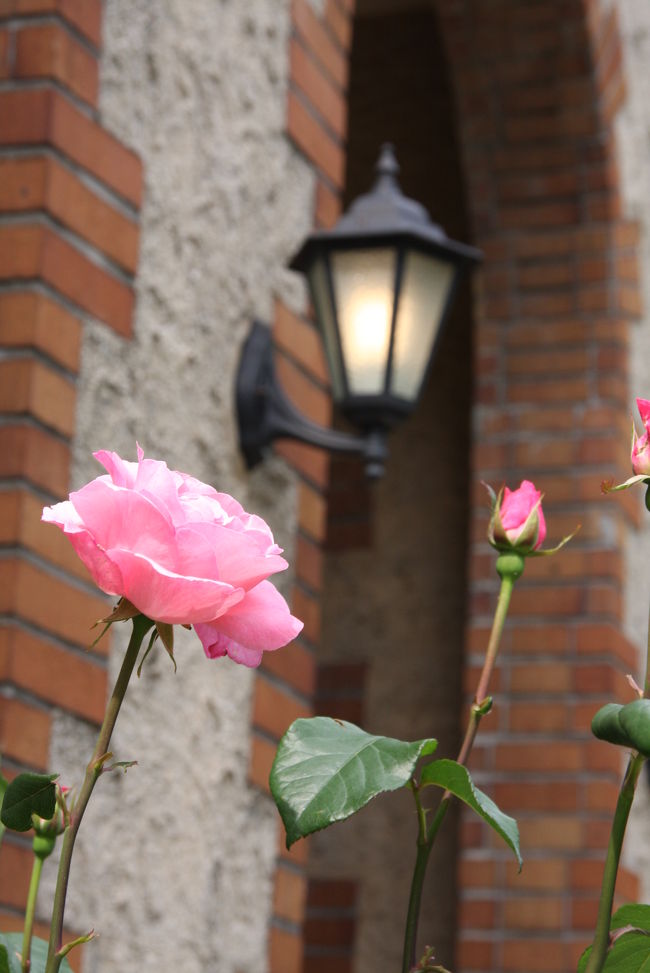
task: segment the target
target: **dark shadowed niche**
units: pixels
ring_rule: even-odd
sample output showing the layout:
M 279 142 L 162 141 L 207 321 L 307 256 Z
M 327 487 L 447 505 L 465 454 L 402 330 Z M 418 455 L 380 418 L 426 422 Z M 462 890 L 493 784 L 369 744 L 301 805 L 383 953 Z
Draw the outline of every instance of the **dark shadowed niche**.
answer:
M 439 756 L 455 756 L 458 747 L 461 673 L 466 586 L 471 380 L 470 286 L 465 281 L 443 338 L 419 410 L 391 438 L 387 475 L 370 491 L 350 462 L 333 464 L 321 655 L 321 712 L 360 718 L 365 729 L 411 740 L 433 735 L 440 740 Z M 451 237 L 471 243 L 465 216 L 461 170 L 455 138 L 454 109 L 436 17 L 431 7 L 362 2 L 355 22 L 351 64 L 346 202 L 368 189 L 381 142 L 393 141 L 401 167 L 400 181 L 404 192 L 422 202 Z M 311 909 L 307 924 L 306 973 L 329 957 L 329 973 L 397 973 L 400 967 L 404 919 L 415 849 L 416 825 L 411 795 L 405 792 L 377 799 L 354 819 L 312 838 L 310 872 L 314 887 L 329 879 L 330 933 L 317 906 Z M 449 817 L 431 864 L 419 942 L 436 946 L 436 959 L 452 967 L 456 908 L 455 882 L 456 820 Z M 334 909 L 338 880 L 344 902 L 338 912 Z

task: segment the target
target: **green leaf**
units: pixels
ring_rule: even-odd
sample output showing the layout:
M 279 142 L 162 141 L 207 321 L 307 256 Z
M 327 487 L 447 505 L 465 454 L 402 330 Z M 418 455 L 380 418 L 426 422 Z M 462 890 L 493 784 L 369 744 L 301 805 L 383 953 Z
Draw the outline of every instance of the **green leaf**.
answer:
M 481 817 L 504 839 L 516 856 L 520 870 L 523 864 L 520 851 L 518 826 L 515 819 L 503 813 L 489 797 L 475 786 L 466 768 L 455 761 L 447 759 L 440 759 L 427 764 L 423 767 L 421 780 L 422 784 L 433 784 L 449 791 L 475 811 Z
M 650 932 L 650 905 L 640 904 L 627 904 L 618 909 L 612 918 L 611 927 L 613 929 L 621 928 L 629 925 Z
M 354 814 L 380 793 L 397 789 L 409 783 L 418 759 L 435 751 L 438 741 L 427 739 L 411 743 L 366 733 L 354 724 L 325 717 L 316 717 L 309 719 L 298 719 L 289 728 L 280 742 L 270 775 L 271 791 L 285 826 L 287 849 L 297 840 Z
M 603 970 L 612 973 L 648 973 L 650 969 L 650 937 L 644 933 L 650 933 L 650 906 L 641 904 L 628 904 L 618 909 L 612 918 L 610 930 L 622 929 L 626 927 L 635 927 L 618 938 L 610 949 Z M 584 973 L 592 949 L 591 945 L 583 952 L 578 965 L 578 973 Z
M 2 965 L 1 954 L 2 944 L 7 949 L 9 963 L 8 967 L 9 973 L 21 973 L 21 963 L 19 957 L 22 952 L 22 943 L 23 937 L 22 933 L 14 933 L 4 934 L 0 933 L 0 973 L 6 973 Z M 47 959 L 48 945 L 47 941 L 37 937 L 32 938 L 30 957 L 31 962 L 30 973 L 44 973 Z M 68 960 L 64 958 L 59 968 L 60 973 L 73 973 Z
M 22 948 L 22 934 L 6 934 L 0 933 L 0 973 L 22 973 L 20 958 L 20 952 Z
M 32 826 L 31 817 L 34 813 L 45 819 L 49 819 L 54 815 L 55 807 L 55 787 L 53 782 L 57 779 L 58 774 L 45 775 L 28 773 L 24 773 L 17 776 L 8 786 L 5 792 L 0 819 L 5 826 L 17 831 L 28 831 Z
M 614 943 L 609 950 L 601 973 L 650 973 L 650 936 L 642 932 L 632 931 L 621 936 Z M 581 955 L 578 966 L 578 973 L 584 973 L 591 951 L 591 946 Z
M 2 806 L 4 797 L 8 784 L 7 779 L 0 772 L 0 811 Z M 1 843 L 4 834 L 5 826 L 0 819 L 0 841 Z M 3 973 L 2 967 L 0 962 L 0 973 Z
M 8 952 L 6 947 L 4 944 L 0 944 L 0 973 L 11 973 L 11 968 L 9 964 Z
M 637 699 L 623 706 L 619 714 L 620 725 L 630 741 L 633 747 L 646 757 L 650 756 L 650 699 Z
M 622 704 L 610 703 L 599 709 L 592 719 L 591 726 L 592 732 L 596 738 L 615 744 L 628 747 L 632 746 L 630 739 L 621 725 L 619 717 L 623 708 Z

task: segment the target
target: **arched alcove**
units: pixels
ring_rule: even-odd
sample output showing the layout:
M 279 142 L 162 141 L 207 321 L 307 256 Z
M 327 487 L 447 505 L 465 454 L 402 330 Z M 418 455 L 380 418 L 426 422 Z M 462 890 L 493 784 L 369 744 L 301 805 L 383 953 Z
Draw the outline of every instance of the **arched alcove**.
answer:
M 441 755 L 454 756 L 457 748 L 463 632 L 465 610 L 471 380 L 471 329 L 469 289 L 465 282 L 439 348 L 422 401 L 415 415 L 391 437 L 387 476 L 370 491 L 350 463 L 333 463 L 329 511 L 329 542 L 325 565 L 322 644 L 319 653 L 322 712 L 359 720 L 370 731 L 411 740 L 435 735 Z M 393 141 L 401 167 L 402 190 L 421 201 L 450 235 L 469 242 L 445 61 L 434 12 L 430 6 L 362 2 L 355 21 L 350 67 L 348 156 L 346 190 L 347 202 L 368 189 L 381 142 Z M 406 906 L 417 835 L 412 797 L 406 792 L 379 798 L 354 819 L 312 839 L 309 865 L 313 891 L 306 931 L 306 971 L 316 970 L 319 955 L 329 955 L 328 971 L 363 973 L 399 968 Z M 447 820 L 446 838 L 432 860 L 421 926 L 423 942 L 434 944 L 439 961 L 451 965 L 455 922 L 455 820 Z

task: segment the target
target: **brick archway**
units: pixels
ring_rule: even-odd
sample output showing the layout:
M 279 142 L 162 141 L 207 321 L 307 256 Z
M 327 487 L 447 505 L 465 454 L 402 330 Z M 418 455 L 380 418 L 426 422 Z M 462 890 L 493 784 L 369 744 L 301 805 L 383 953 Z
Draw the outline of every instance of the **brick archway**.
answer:
M 474 510 L 466 676 L 467 691 L 474 688 L 473 669 L 479 664 L 496 591 L 492 556 L 484 541 L 485 505 L 480 480 L 515 483 L 531 477 L 546 494 L 545 506 L 552 542 L 582 522 L 581 534 L 559 558 L 530 564 L 518 586 L 495 687 L 496 711 L 471 760 L 479 782 L 484 775 L 496 800 L 519 820 L 526 866 L 521 876 L 486 832 L 467 819 L 462 832 L 458 964 L 463 970 L 558 971 L 573 969 L 593 930 L 601 868 L 620 771 L 620 757 L 592 740 L 588 726 L 594 711 L 620 689 L 624 673 L 636 665 L 636 649 L 623 637 L 623 548 L 626 532 L 636 526 L 636 507 L 603 500 L 598 489 L 603 476 L 627 477 L 627 332 L 640 307 L 634 252 L 638 229 L 621 212 L 613 121 L 626 93 L 616 16 L 599 3 L 570 0 L 558 4 L 439 0 L 437 6 L 455 88 L 469 209 L 476 242 L 487 257 L 476 299 L 474 442 L 472 453 Z M 634 894 L 635 878 L 624 872 L 618 882 L 621 896 Z

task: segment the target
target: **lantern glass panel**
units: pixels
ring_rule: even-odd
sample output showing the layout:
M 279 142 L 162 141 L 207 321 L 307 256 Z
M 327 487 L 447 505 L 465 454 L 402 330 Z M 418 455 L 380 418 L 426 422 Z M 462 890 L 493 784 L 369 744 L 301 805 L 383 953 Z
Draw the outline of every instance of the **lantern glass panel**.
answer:
M 372 395 L 384 393 L 387 361 L 389 353 L 394 297 L 396 254 L 391 249 L 356 249 L 330 254 L 342 350 L 350 394 Z
M 454 277 L 455 267 L 450 262 L 415 251 L 409 251 L 405 254 L 401 289 L 397 311 L 390 392 L 412 402 L 417 398 L 445 309 Z
M 341 399 L 344 394 L 344 386 L 337 332 L 326 263 L 326 259 L 321 256 L 316 259 L 309 270 L 309 280 L 317 321 L 320 323 L 332 382 L 332 390 L 335 399 Z

